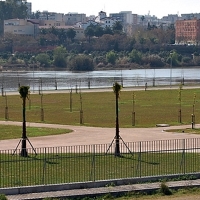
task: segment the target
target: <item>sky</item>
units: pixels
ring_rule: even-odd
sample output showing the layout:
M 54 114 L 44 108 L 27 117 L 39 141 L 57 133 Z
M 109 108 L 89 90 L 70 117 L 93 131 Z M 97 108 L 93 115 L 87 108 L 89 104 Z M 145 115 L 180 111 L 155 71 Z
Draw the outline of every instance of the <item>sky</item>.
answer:
M 50 0 L 27 0 L 28 2 L 32 2 L 32 11 L 34 12 L 38 10 L 41 11 L 46 11 L 53 12 L 62 13 L 66 14 L 70 12 L 75 12 L 80 14 L 84 13 L 88 16 L 93 15 L 97 16 L 100 11 L 105 11 L 108 17 L 110 13 L 118 13 L 121 11 L 132 11 L 133 14 L 145 15 L 149 14 L 153 16 L 154 15 L 160 18 L 169 14 L 177 14 L 179 15 L 189 13 L 200 13 L 200 0 L 54 0 L 56 1 Z

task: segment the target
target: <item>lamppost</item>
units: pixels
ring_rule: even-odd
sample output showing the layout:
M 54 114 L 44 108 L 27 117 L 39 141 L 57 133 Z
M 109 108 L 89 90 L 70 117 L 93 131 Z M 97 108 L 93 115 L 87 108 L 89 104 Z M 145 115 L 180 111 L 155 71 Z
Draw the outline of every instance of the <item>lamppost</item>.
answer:
M 34 81 L 34 70 L 35 60 L 35 56 L 32 56 L 33 62 L 33 94 L 34 92 L 34 84 L 35 86 Z
M 170 71 L 170 87 L 171 89 L 172 81 L 172 57 L 173 53 L 170 53 L 171 58 Z

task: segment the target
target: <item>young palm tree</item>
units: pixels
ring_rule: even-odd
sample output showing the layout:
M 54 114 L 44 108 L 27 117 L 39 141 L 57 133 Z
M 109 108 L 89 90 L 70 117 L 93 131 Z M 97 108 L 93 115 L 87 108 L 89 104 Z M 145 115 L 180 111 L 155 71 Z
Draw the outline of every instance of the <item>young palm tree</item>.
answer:
M 25 157 L 29 156 L 28 155 L 26 147 L 26 142 L 27 138 L 26 133 L 26 99 L 28 98 L 29 92 L 29 88 L 31 87 L 27 86 L 22 86 L 19 88 L 19 92 L 23 102 L 23 119 L 22 134 L 22 141 L 21 156 Z
M 115 150 L 115 156 L 120 156 L 120 151 L 119 138 L 120 140 L 119 131 L 119 124 L 118 109 L 118 101 L 120 92 L 122 87 L 119 83 L 115 82 L 113 85 L 113 90 L 115 94 L 116 100 L 116 132 L 115 139 L 116 143 Z

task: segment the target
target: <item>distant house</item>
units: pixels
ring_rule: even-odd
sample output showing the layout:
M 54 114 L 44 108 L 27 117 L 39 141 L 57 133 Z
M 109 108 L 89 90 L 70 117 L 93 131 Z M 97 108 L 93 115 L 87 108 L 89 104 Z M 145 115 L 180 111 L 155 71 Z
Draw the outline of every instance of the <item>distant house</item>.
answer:
M 94 25 L 98 25 L 102 27 L 103 28 L 110 27 L 111 29 L 115 22 L 118 21 L 118 20 L 111 17 L 107 17 L 106 13 L 102 11 L 100 11 L 97 17 L 93 19 L 90 19 L 86 22 L 85 23 L 79 22 L 76 23 L 76 27 L 83 28 L 85 30 L 88 26 L 92 25 L 96 26 Z
M 23 35 L 36 37 L 38 33 L 39 29 L 39 23 L 31 20 L 21 19 L 10 19 L 8 20 L 4 20 L 4 34 L 6 33 L 10 33 L 19 35 Z
M 88 21 L 84 23 L 80 22 L 77 22 L 75 26 L 81 28 L 85 30 L 88 26 L 92 25 L 96 25 L 100 24 L 98 23 L 93 20 L 88 20 Z

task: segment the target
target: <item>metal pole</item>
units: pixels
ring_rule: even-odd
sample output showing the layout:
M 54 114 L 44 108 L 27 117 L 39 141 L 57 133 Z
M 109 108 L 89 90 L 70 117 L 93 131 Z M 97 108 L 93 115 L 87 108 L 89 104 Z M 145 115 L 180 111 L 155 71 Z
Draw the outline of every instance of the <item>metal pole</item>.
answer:
M 34 82 L 35 82 L 34 77 L 34 72 L 35 60 L 35 56 L 32 56 L 33 65 L 33 93 L 34 91 L 34 87 L 35 83 Z
M 170 87 L 171 89 L 172 81 L 172 57 L 171 55 L 171 59 L 170 72 Z
M 119 141 L 119 126 L 118 111 L 118 95 L 119 95 L 117 91 L 116 93 L 116 134 L 115 139 L 116 143 L 115 152 L 115 156 L 120 156 L 120 152 Z

